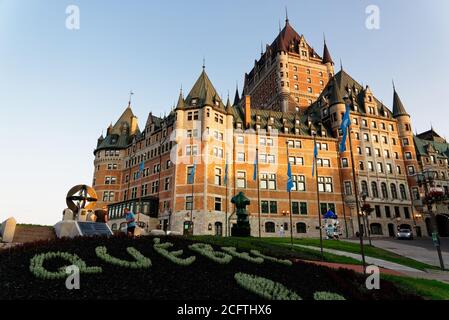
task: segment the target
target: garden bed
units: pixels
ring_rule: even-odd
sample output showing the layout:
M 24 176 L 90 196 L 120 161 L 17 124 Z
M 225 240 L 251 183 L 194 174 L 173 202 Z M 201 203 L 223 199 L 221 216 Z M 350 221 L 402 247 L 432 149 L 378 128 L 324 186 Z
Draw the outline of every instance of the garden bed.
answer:
M 316 292 L 329 292 L 338 294 L 348 300 L 376 300 L 421 299 L 419 297 L 408 293 L 394 286 L 391 282 L 382 280 L 380 290 L 366 290 L 363 276 L 349 270 L 336 270 L 302 262 L 295 262 L 291 265 L 272 259 L 265 258 L 261 264 L 254 254 L 246 255 L 239 250 L 223 250 L 218 246 L 212 246 L 215 251 L 232 253 L 232 259 L 212 260 L 199 252 L 204 249 L 199 245 L 189 248 L 195 241 L 172 237 L 160 239 L 160 243 L 171 242 L 173 246 L 162 246 L 156 251 L 154 237 L 144 237 L 137 239 L 130 239 L 121 237 L 111 238 L 85 238 L 57 240 L 23 245 L 0 253 L 0 299 L 120 299 L 125 298 L 167 300 L 255 300 L 261 298 L 252 290 L 248 290 L 248 286 L 239 285 L 236 279 L 237 274 L 244 274 L 266 279 L 281 285 L 305 300 L 313 300 Z M 84 261 L 88 267 L 101 267 L 101 272 L 80 275 L 80 290 L 68 290 L 65 285 L 65 279 L 41 279 L 30 271 L 30 261 L 37 255 L 49 252 L 65 252 L 76 255 Z M 132 247 L 151 260 L 151 264 L 134 265 L 117 263 L 117 259 L 108 259 L 108 255 L 122 260 L 135 261 L 127 251 L 127 247 Z M 50 272 L 55 272 L 68 263 L 60 257 L 54 257 L 43 262 L 43 267 Z M 183 250 L 182 254 L 176 252 L 176 258 L 168 257 L 164 250 L 171 251 Z M 182 264 L 178 261 L 192 256 L 196 256 Z M 237 275 L 237 279 L 249 279 L 242 277 Z M 97 247 L 106 247 L 107 251 Z

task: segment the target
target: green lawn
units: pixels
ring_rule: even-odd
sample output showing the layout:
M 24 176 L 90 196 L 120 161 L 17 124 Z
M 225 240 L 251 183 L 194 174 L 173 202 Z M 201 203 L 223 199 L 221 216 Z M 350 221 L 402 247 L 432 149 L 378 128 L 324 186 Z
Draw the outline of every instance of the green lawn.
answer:
M 421 279 L 417 279 L 413 278 L 388 275 L 383 274 L 380 278 L 390 281 L 394 283 L 399 287 L 406 291 L 414 293 L 426 299 L 435 300 L 449 300 L 449 284 L 434 280 Z
M 312 250 L 296 247 L 291 248 L 286 246 L 282 243 L 273 243 L 264 239 L 261 240 L 257 238 L 216 237 L 212 236 L 195 236 L 190 238 L 192 239 L 215 245 L 224 246 L 230 246 L 238 248 L 238 249 L 247 251 L 254 249 L 261 251 L 262 253 L 276 257 L 295 258 L 305 260 L 312 260 L 314 261 L 321 260 L 320 252 Z M 346 264 L 361 264 L 360 262 L 354 259 L 327 253 L 324 253 L 324 261 Z
M 373 258 L 377 258 L 396 263 L 420 270 L 431 269 L 439 269 L 435 266 L 429 265 L 394 253 L 386 250 L 366 245 L 365 246 L 365 255 Z M 327 240 L 323 240 L 323 247 L 325 248 L 360 254 L 360 245 L 357 243 L 352 243 L 344 241 Z M 319 239 L 295 239 L 293 243 L 302 245 L 319 247 L 320 243 Z M 290 238 L 266 238 L 261 240 L 264 241 L 275 244 L 284 243 L 290 243 Z
M 271 256 L 285 258 L 294 258 L 306 260 L 320 260 L 320 255 L 319 251 L 310 250 L 298 247 L 291 248 L 285 244 L 291 243 L 289 238 L 245 238 L 202 236 L 195 236 L 190 238 L 193 240 L 220 246 L 232 246 L 242 250 L 248 251 L 254 249 Z M 426 299 L 439 300 L 449 300 L 449 284 L 433 280 L 420 279 L 382 274 L 381 278 L 392 282 L 406 291 L 414 293 Z M 375 257 L 420 269 L 436 268 L 419 262 L 393 253 L 382 249 L 366 246 L 366 252 L 367 256 Z M 358 244 L 351 243 L 340 241 L 324 241 L 324 247 L 348 252 L 359 253 L 359 248 Z M 360 264 L 360 262 L 353 259 L 325 253 L 324 261 L 346 264 Z M 319 239 L 298 239 L 293 242 L 297 244 L 315 246 L 319 246 Z

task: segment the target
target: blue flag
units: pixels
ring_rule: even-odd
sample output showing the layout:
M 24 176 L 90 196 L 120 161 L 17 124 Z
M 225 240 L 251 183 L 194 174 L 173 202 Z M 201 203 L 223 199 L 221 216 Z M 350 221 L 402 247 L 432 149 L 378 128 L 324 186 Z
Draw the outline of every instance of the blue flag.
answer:
M 139 171 L 142 172 L 144 171 L 144 161 L 142 161 L 139 168 Z
M 288 161 L 288 169 L 287 174 L 288 178 L 287 185 L 287 192 L 291 192 L 294 186 L 292 176 L 291 164 L 289 160 Z
M 258 152 L 256 149 L 256 154 L 254 163 L 253 180 L 256 181 L 257 181 L 258 169 Z
M 196 160 L 195 160 L 189 176 L 188 177 L 188 184 L 193 184 L 194 182 L 194 178 L 196 170 Z
M 346 150 L 346 143 L 348 131 L 348 129 L 351 123 L 350 118 L 350 110 L 349 105 L 346 105 L 346 111 L 343 117 L 340 129 L 342 132 L 342 139 L 340 145 L 340 152 L 345 152 Z
M 317 144 L 315 141 L 314 152 L 314 156 L 312 170 L 312 177 L 314 177 L 315 171 L 315 164 L 317 160 L 318 154 L 318 149 Z
M 226 154 L 225 172 L 224 181 L 224 185 L 226 185 L 227 187 L 228 175 L 228 154 Z

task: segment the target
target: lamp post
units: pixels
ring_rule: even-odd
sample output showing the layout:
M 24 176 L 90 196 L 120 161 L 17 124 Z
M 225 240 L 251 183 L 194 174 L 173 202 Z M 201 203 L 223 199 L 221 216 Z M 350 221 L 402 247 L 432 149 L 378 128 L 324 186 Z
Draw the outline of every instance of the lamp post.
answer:
M 444 191 L 442 191 L 438 188 L 434 187 L 434 181 L 436 172 L 431 170 L 427 170 L 416 175 L 416 179 L 419 187 L 423 187 L 425 194 L 425 198 L 422 203 L 426 205 L 431 218 L 432 239 L 437 250 L 441 270 L 444 270 L 445 268 L 440 246 L 440 242 L 435 214 L 437 202 L 443 201 L 444 195 Z

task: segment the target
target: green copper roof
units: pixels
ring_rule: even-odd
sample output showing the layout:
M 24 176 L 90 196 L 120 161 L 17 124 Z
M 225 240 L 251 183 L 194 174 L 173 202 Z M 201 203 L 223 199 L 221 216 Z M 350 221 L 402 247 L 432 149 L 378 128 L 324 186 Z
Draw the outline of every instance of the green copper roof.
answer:
M 427 156 L 429 155 L 428 150 L 429 146 L 431 145 L 439 155 L 444 157 L 445 158 L 449 157 L 449 144 L 447 143 L 438 142 L 426 140 L 419 138 L 416 136 L 414 136 L 414 140 L 415 146 L 416 151 L 419 156 Z
M 194 85 L 189 94 L 185 100 L 185 108 L 198 107 L 202 107 L 207 105 L 213 107 L 225 110 L 225 107 L 222 101 L 212 83 L 204 70 L 203 70 L 200 76 Z M 195 104 L 193 102 L 196 100 Z

